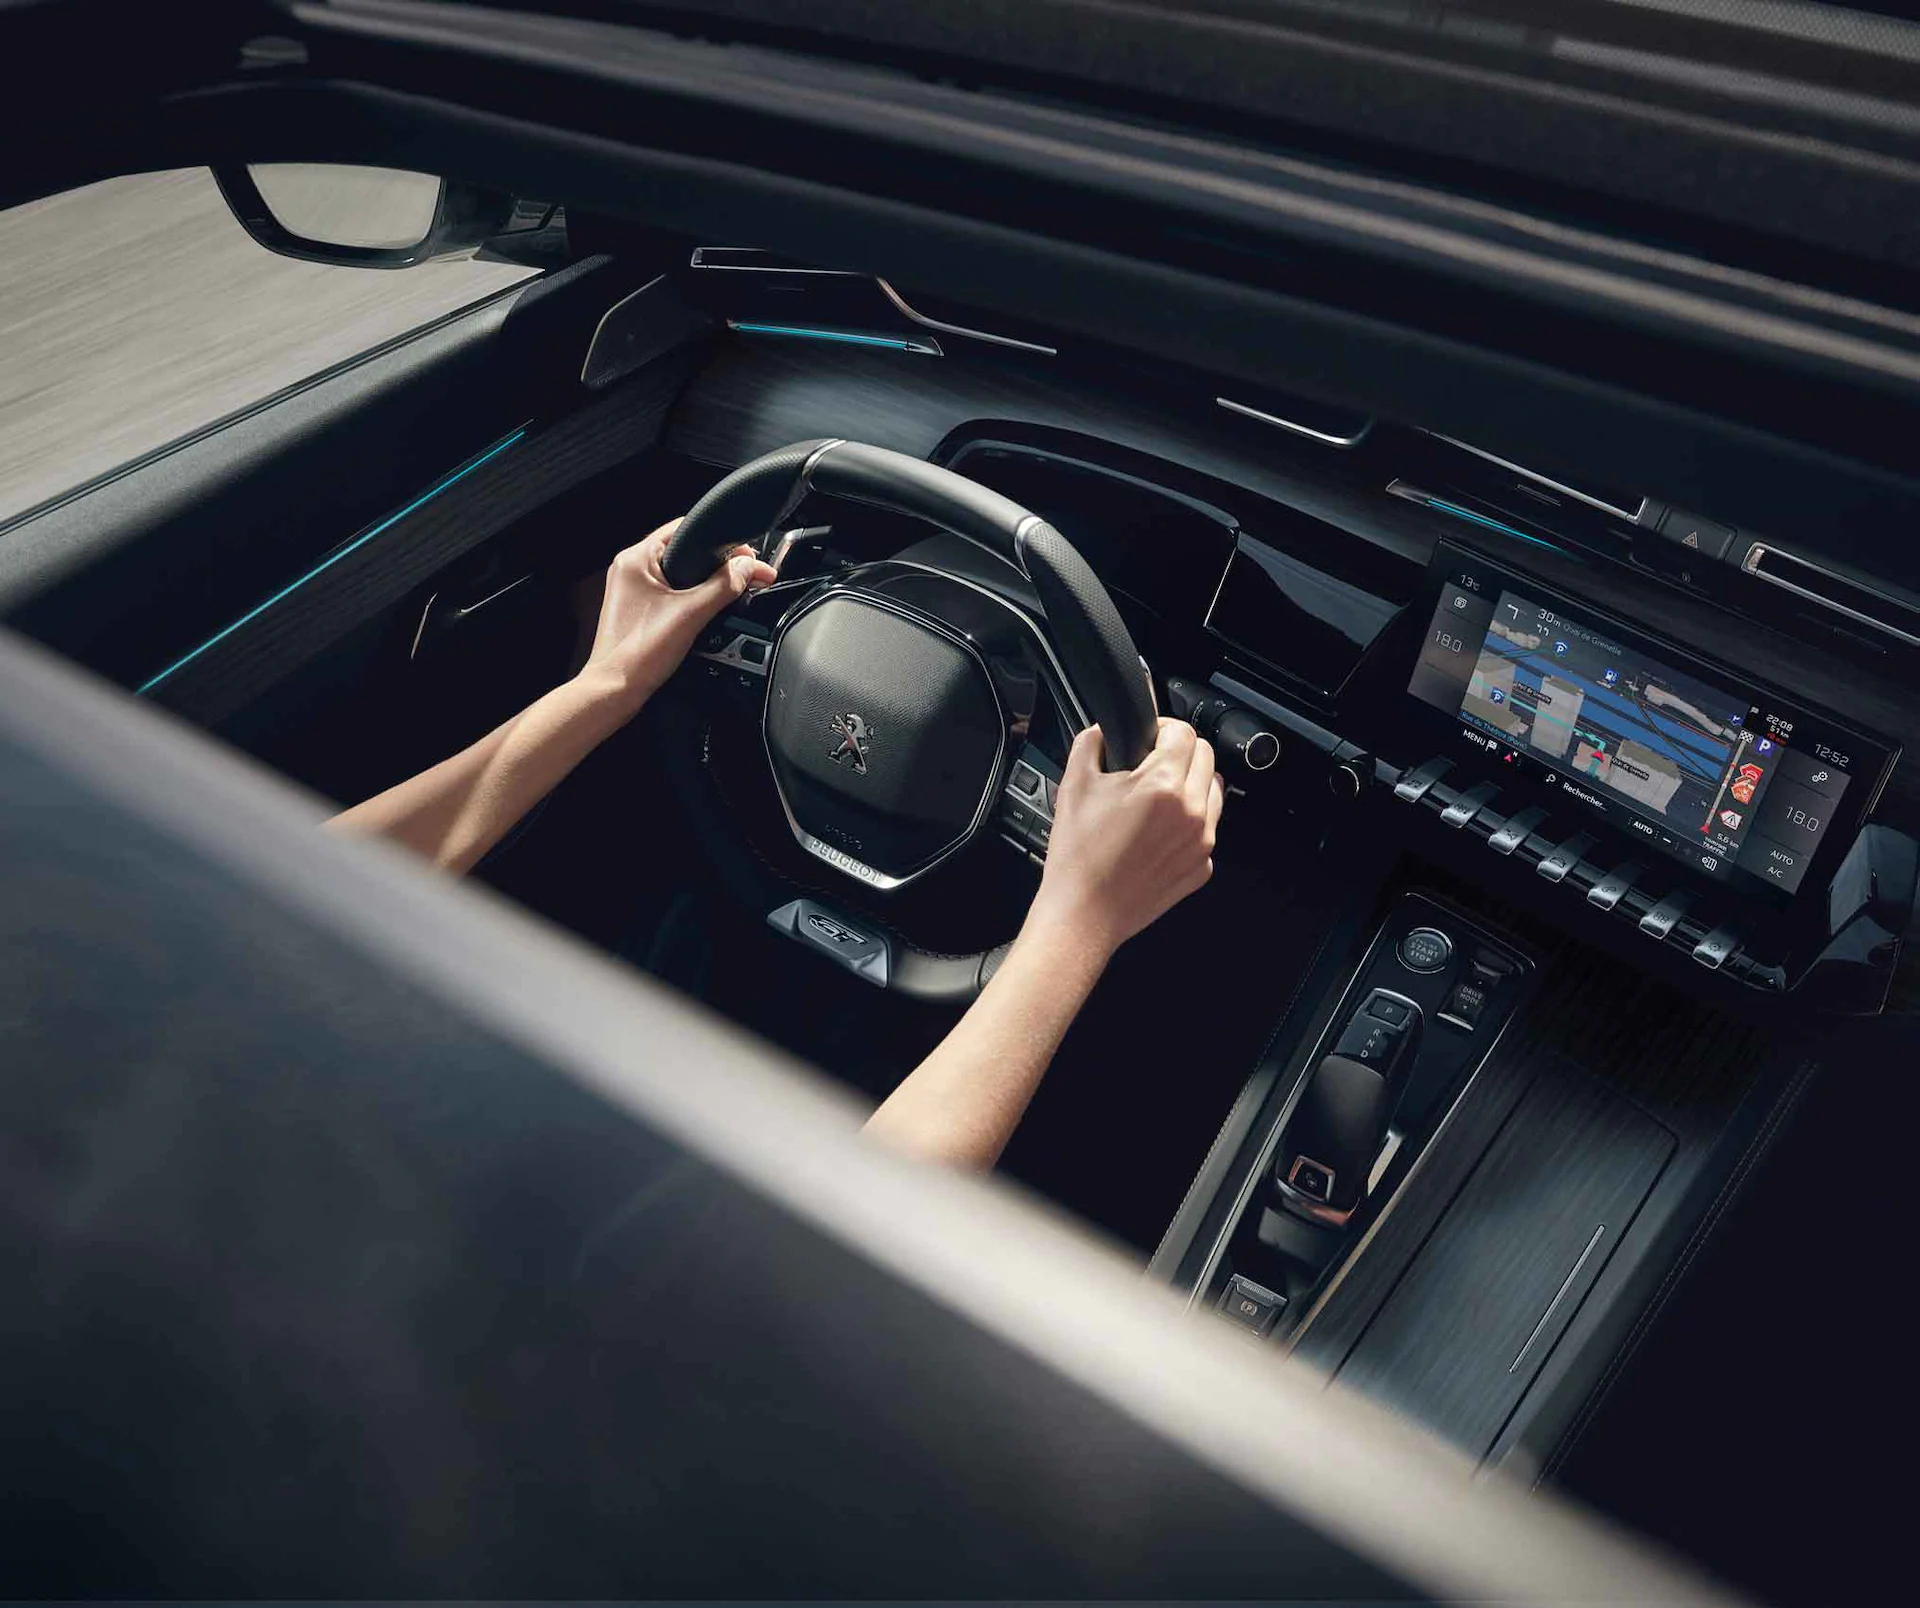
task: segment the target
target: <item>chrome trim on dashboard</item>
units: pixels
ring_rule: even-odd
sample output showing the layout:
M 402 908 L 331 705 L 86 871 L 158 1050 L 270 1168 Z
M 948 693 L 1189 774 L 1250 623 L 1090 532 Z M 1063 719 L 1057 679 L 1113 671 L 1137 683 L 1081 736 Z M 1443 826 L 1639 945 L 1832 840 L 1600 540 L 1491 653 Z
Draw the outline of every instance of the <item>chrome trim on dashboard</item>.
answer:
M 1268 425 L 1292 432 L 1340 450 L 1348 450 L 1358 445 L 1371 430 L 1373 421 L 1369 419 L 1356 433 L 1344 436 L 1318 430 L 1233 400 L 1224 396 L 1215 396 L 1216 404 L 1224 409 Z
M 874 282 L 899 312 L 914 323 L 937 332 L 976 340 L 1004 347 L 1051 356 L 1058 356 L 1058 348 L 934 319 L 919 312 L 910 305 L 887 280 L 876 276 Z
M 1823 566 L 1778 545 L 1755 541 L 1740 563 L 1741 570 L 1748 575 L 1862 624 L 1869 626 L 1910 646 L 1920 647 L 1920 637 L 1793 582 L 1758 568 L 1767 553 L 1775 553 L 1817 573 L 1884 600 L 1891 605 L 1913 613 L 1912 606 L 1876 587 Z
M 1550 490 L 1572 498 L 1583 504 L 1631 523 L 1637 523 L 1648 502 L 1643 494 L 1638 508 L 1631 512 L 1466 442 L 1429 429 L 1423 433 L 1507 470 Z
M 713 246 L 698 246 L 693 249 L 689 261 L 689 268 L 706 271 L 796 274 L 825 277 L 865 277 L 857 271 L 794 265 L 769 266 L 756 264 L 714 262 L 705 260 L 705 254 L 711 251 L 729 251 L 747 255 L 772 255 L 763 248 Z
M 833 583 L 786 614 L 779 623 L 766 666 L 769 699 L 762 711 L 762 740 L 776 797 L 795 839 L 806 852 L 879 891 L 888 892 L 912 883 L 946 861 L 977 838 L 1000 794 L 1010 740 L 1010 721 L 990 668 L 972 637 L 937 617 L 870 590 Z M 846 597 L 874 606 L 946 638 L 967 652 L 979 667 L 993 699 L 1001 728 L 1001 741 L 980 802 L 968 827 L 950 844 L 924 864 L 903 875 L 887 874 L 811 834 L 796 821 L 781 782 L 766 730 L 777 659 L 788 630 L 805 615 L 835 597 Z

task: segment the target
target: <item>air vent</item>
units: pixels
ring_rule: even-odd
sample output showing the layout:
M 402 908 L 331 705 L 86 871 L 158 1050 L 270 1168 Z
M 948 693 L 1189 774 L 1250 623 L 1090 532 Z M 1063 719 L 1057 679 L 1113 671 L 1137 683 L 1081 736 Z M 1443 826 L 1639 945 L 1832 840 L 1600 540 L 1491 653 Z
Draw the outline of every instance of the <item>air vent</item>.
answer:
M 1755 542 L 1741 561 L 1741 568 L 1747 574 L 1876 631 L 1908 647 L 1920 647 L 1920 608 L 1877 588 L 1873 588 L 1766 543 Z

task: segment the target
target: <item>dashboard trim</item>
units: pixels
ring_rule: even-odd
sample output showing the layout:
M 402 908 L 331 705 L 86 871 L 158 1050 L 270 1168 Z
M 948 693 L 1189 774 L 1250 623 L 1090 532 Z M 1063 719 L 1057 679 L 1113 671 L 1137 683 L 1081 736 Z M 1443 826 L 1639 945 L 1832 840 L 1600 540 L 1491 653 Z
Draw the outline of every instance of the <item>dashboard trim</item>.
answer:
M 1242 403 L 1225 396 L 1215 396 L 1217 406 L 1234 413 L 1294 433 L 1340 450 L 1350 450 L 1358 446 L 1371 432 L 1373 422 L 1370 418 L 1357 432 L 1345 436 L 1318 430 Z
M 1434 438 L 1509 471 L 1550 490 L 1572 498 L 1585 505 L 1633 524 L 1639 523 L 1648 506 L 1648 499 L 1643 495 L 1637 508 L 1631 511 L 1609 503 L 1467 442 L 1437 431 L 1428 430 L 1424 432 Z
M 1920 636 L 1903 631 L 1889 623 L 1758 567 L 1769 553 L 1776 553 L 1820 574 L 1896 604 L 1900 601 L 1879 588 L 1847 576 L 1773 543 L 1755 540 L 1741 560 L 1740 569 L 1746 575 L 1871 628 L 1912 647 L 1920 647 Z
M 916 324 L 937 332 L 1046 356 L 1058 356 L 1058 348 L 935 319 L 914 309 L 888 280 L 875 276 L 874 283 L 901 314 Z

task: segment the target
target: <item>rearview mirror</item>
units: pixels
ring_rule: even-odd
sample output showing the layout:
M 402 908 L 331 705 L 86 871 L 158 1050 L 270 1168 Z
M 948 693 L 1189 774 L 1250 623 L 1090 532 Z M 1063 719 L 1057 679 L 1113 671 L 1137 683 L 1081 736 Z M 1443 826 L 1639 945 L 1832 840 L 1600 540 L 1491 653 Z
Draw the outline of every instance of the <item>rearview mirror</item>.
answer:
M 469 252 L 501 237 L 537 233 L 556 212 L 548 203 L 519 202 L 507 192 L 411 171 L 328 163 L 262 163 L 213 169 L 216 182 L 238 221 L 259 244 L 281 255 L 328 264 L 377 268 L 399 268 Z

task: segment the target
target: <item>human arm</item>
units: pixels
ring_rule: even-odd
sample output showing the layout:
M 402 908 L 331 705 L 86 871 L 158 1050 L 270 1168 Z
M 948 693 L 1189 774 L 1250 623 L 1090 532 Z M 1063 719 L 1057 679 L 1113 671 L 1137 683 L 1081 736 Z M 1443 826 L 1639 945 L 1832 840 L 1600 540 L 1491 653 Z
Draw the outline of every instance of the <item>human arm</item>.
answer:
M 1016 1128 L 1064 1035 L 1119 946 L 1210 879 L 1213 841 L 1224 798 L 1211 747 L 1183 722 L 1162 719 L 1154 751 L 1133 772 L 1104 773 L 1099 728 L 1084 730 L 1075 742 L 1062 780 L 1042 883 L 1018 937 L 994 977 L 947 1037 L 883 1102 L 867 1123 L 867 1132 L 902 1151 L 965 1168 L 990 1169 Z
M 775 571 L 742 547 L 702 585 L 676 592 L 660 572 L 660 556 L 679 521 L 674 521 L 618 555 L 608 571 L 593 645 L 583 669 L 469 747 L 331 819 L 329 827 L 347 832 L 386 837 L 455 872 L 466 872 L 600 743 L 629 721 L 679 665 L 707 623 L 750 588 L 771 583 Z

